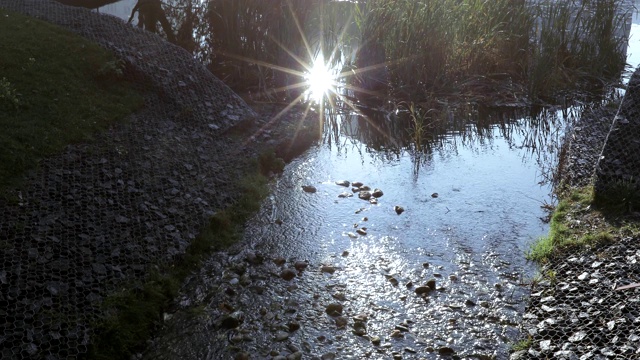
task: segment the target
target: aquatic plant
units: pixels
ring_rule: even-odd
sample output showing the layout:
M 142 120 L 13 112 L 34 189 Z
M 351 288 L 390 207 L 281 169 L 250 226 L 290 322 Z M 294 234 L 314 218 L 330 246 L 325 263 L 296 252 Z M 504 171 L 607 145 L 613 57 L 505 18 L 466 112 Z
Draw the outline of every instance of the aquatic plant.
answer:
M 511 1 L 507 0 L 483 1 L 478 0 L 410 1 L 369 0 L 361 14 L 362 44 L 356 66 L 363 67 L 384 63 L 387 77 L 392 86 L 392 95 L 421 101 L 433 96 L 489 93 L 494 100 L 504 98 L 516 99 L 527 95 L 532 98 L 549 99 L 561 91 L 595 83 L 601 83 L 618 75 L 624 66 L 624 28 L 631 10 L 621 10 L 619 1 L 609 0 L 593 2 L 555 1 Z M 371 81 L 362 81 L 358 84 L 365 88 L 370 87 Z M 379 76 L 379 71 L 370 77 Z

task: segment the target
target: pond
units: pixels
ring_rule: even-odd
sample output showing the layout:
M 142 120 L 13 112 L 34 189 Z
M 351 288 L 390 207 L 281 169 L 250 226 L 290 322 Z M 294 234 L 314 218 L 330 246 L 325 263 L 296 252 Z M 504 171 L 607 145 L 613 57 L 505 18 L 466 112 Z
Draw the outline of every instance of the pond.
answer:
M 245 351 L 257 359 L 293 355 L 299 350 L 324 358 L 435 358 L 454 354 L 475 359 L 506 358 L 512 344 L 519 336 L 518 326 L 537 268 L 524 257 L 532 242 L 548 233 L 547 206 L 553 203 L 551 178 L 566 128 L 579 117 L 582 107 L 546 107 L 535 111 L 488 112 L 472 106 L 466 114 L 452 113 L 450 117 L 464 116 L 463 126 L 445 131 L 419 150 L 404 142 L 406 129 L 391 130 L 392 114 L 370 122 L 375 116 L 365 117 L 347 111 L 328 122 L 325 140 L 288 165 L 259 213 L 247 226 L 244 240 L 223 261 L 219 253 L 204 267 L 202 276 L 191 279 L 190 288 L 206 292 L 203 312 L 187 321 L 188 327 L 175 325 L 173 334 L 161 334 L 147 357 L 229 358 Z M 281 266 L 256 264 L 251 280 L 268 289 L 232 298 L 217 293 L 238 278 L 227 271 L 253 252 L 269 260 L 305 261 L 308 270 L 290 283 L 278 284 Z M 204 326 L 219 314 L 224 303 L 245 314 L 239 330 L 227 331 Z M 640 22 L 634 12 L 626 59 L 633 70 L 640 62 Z M 335 183 L 342 180 L 359 181 L 384 193 L 375 204 L 358 198 L 358 192 Z M 345 326 L 341 326 L 336 317 L 320 312 L 333 302 L 344 306 Z M 123 1 L 100 10 L 128 18 L 132 4 Z M 281 336 L 281 324 L 290 324 L 293 318 L 300 328 Z M 429 287 L 427 296 L 419 296 L 419 287 Z M 168 338 L 181 340 L 168 342 L 169 350 L 161 344 Z M 315 186 L 316 192 L 303 191 L 303 186 Z

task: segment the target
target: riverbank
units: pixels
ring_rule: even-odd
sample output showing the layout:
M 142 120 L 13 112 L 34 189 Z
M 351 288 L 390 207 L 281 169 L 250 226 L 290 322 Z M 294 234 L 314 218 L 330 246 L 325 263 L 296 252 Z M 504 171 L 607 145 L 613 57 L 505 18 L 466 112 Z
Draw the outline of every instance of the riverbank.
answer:
M 550 235 L 535 246 L 531 255 L 543 264 L 539 276 L 533 283 L 530 300 L 523 318 L 523 339 L 515 345 L 511 359 L 539 359 L 636 358 L 640 356 L 640 334 L 637 329 L 640 322 L 640 292 L 638 287 L 623 287 L 638 282 L 640 272 L 637 265 L 640 260 L 640 214 L 633 209 L 623 209 L 622 198 L 603 203 L 594 201 L 593 188 L 595 168 L 620 103 L 615 102 L 596 109 L 588 109 L 566 137 L 564 162 L 560 166 L 559 204 L 553 215 Z
M 144 346 L 145 334 L 159 321 L 185 271 L 200 252 L 224 246 L 217 225 L 249 207 L 260 200 L 254 187 L 248 188 L 247 183 L 283 165 L 277 158 L 292 158 L 314 143 L 319 133 L 317 117 L 294 108 L 274 122 L 282 106 L 261 105 L 258 113 L 182 49 L 167 43 L 159 37 L 129 26 L 121 20 L 82 9 L 70 8 L 51 1 L 23 1 L 1 0 L 0 7 L 48 21 L 89 39 L 114 52 L 123 75 L 139 83 L 145 95 L 142 109 L 94 137 L 91 143 L 72 143 L 59 153 L 42 159 L 37 169 L 26 175 L 20 189 L 9 189 L 18 201 L 0 200 L 0 246 L 0 288 L 0 330 L 1 358 L 16 359 L 72 358 L 90 356 L 98 358 L 124 358 Z

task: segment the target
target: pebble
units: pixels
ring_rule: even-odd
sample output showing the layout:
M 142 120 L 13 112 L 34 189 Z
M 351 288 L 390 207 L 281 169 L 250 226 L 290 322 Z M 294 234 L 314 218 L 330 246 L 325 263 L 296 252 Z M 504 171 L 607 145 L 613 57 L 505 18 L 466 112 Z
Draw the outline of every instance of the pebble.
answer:
M 281 341 L 287 340 L 289 338 L 289 334 L 287 332 L 283 331 L 278 331 L 275 336 L 275 340 L 280 342 Z
M 302 187 L 303 191 L 307 192 L 308 193 L 315 193 L 317 192 L 317 188 L 311 185 L 303 185 Z
M 297 322 L 289 322 L 287 325 L 289 332 L 293 332 L 298 330 L 301 327 L 299 323 Z
M 332 352 L 330 352 L 323 354 L 321 357 L 322 360 L 332 360 L 336 359 L 336 354 Z
M 332 274 L 335 273 L 336 269 L 334 266 L 322 266 L 321 268 L 321 272 L 326 273 Z
M 436 288 L 436 280 L 434 279 L 430 279 L 426 282 L 426 286 L 430 288 L 431 290 L 435 290 Z
M 280 277 L 285 280 L 288 281 L 289 281 L 296 277 L 296 273 L 294 270 L 290 269 L 285 269 L 280 273 Z
M 339 316 L 342 314 L 343 310 L 343 305 L 338 303 L 331 303 L 326 307 L 325 311 L 328 315 L 333 316 Z
M 339 328 L 344 328 L 348 323 L 348 319 L 342 316 L 339 316 L 334 319 L 335 321 L 336 326 Z
M 367 191 L 360 191 L 358 195 L 359 198 L 363 200 L 367 200 L 371 199 L 372 195 L 371 192 Z
M 431 287 L 427 286 L 417 286 L 414 290 L 417 295 L 424 295 L 429 293 L 433 290 Z

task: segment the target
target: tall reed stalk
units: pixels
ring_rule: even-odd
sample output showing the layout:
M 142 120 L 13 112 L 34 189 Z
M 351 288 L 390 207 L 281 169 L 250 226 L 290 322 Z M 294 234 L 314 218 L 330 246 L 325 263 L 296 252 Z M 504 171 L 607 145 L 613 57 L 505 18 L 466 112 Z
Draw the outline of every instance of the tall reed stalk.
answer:
M 582 85 L 594 79 L 603 80 L 617 75 L 624 65 L 623 36 L 629 13 L 619 9 L 620 1 L 610 0 L 589 1 L 557 0 L 526 1 L 522 0 L 444 0 L 438 1 L 416 0 L 368 0 L 361 13 L 362 47 L 357 65 L 363 67 L 386 62 L 388 73 L 378 72 L 367 79 L 367 74 L 361 75 L 361 86 L 368 88 L 371 78 L 384 74 L 392 85 L 393 93 L 397 96 L 419 101 L 440 94 L 461 95 L 473 83 L 472 90 L 505 93 L 504 84 L 513 84 L 512 93 L 526 87 L 526 94 L 533 98 L 547 98 L 572 85 Z M 487 85 L 496 79 L 504 80 L 491 86 L 477 86 L 480 79 Z

